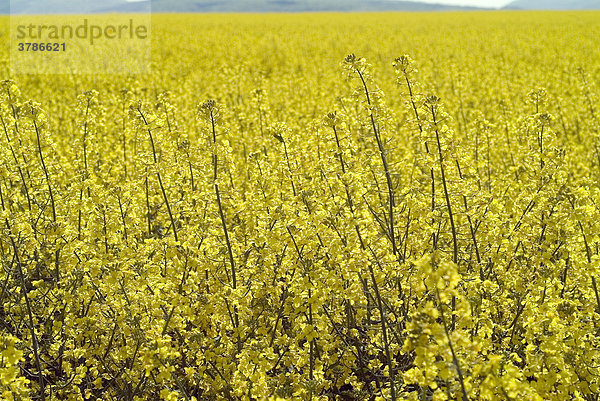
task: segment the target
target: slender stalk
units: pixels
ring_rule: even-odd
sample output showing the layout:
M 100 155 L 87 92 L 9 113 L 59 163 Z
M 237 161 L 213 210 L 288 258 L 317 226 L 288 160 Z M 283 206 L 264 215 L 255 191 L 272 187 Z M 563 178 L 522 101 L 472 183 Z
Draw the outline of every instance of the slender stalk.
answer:
M 453 363 L 455 366 L 461 387 L 462 393 L 462 401 L 469 401 L 468 395 L 465 387 L 463 374 L 457 357 L 455 352 L 449 332 L 445 317 L 444 318 L 443 306 L 440 301 L 439 291 L 436 288 L 436 293 L 437 295 L 440 314 L 446 336 L 448 340 L 448 344 L 450 349 L 453 360 Z
M 26 287 L 25 279 L 19 254 L 19 249 L 12 235 L 9 236 L 13 247 L 21 286 L 22 293 L 24 298 L 28 315 L 28 324 L 32 338 L 32 344 L 36 366 L 38 373 L 38 377 L 40 388 L 40 397 L 42 401 L 45 401 L 45 384 L 39 351 L 39 345 L 34 323 L 32 309 L 28 294 Z M 11 227 L 7 218 L 6 224 L 10 232 Z
M 0 120 L 2 124 L 8 144 L 20 177 L 22 182 L 24 191 L 27 199 L 28 205 L 28 209 L 30 212 L 32 207 L 31 204 L 31 199 L 28 188 L 23 171 L 20 165 L 20 163 L 17 157 L 11 142 L 8 132 L 8 128 L 4 119 L 0 114 Z
M 374 272 L 372 264 L 369 262 L 369 271 L 373 285 L 378 308 L 380 313 L 384 346 L 389 373 L 390 389 L 391 400 L 396 401 L 395 378 L 395 374 L 393 368 L 393 366 L 387 333 L 387 328 L 386 324 L 387 320 L 386 314 L 383 305 L 382 299 Z M 374 259 L 379 266 L 379 260 L 370 246 L 368 247 L 373 255 Z
M 120 212 L 121 215 L 124 232 L 124 238 L 127 245 L 128 242 L 128 236 L 126 220 L 126 215 L 124 212 L 122 203 L 120 195 L 117 195 Z
M 126 124 L 126 115 L 127 117 L 125 106 L 126 108 L 125 95 L 124 93 L 122 111 L 123 115 L 122 120 L 122 142 L 123 162 L 124 176 L 126 180 L 128 176 L 127 165 L 127 147 Z
M 82 179 L 83 184 L 88 178 L 88 171 L 87 148 L 88 122 L 89 111 L 90 105 L 90 101 L 89 97 L 87 101 L 86 108 L 83 129 L 82 145 L 83 149 L 83 163 L 84 173 Z M 80 206 L 78 213 L 78 240 L 81 240 L 82 230 L 82 209 Z M 79 201 L 82 202 L 83 198 L 83 186 L 80 190 Z M 88 186 L 88 196 L 90 195 L 90 191 Z
M 418 111 L 414 98 L 414 96 L 411 83 L 409 79 L 407 74 L 405 74 L 405 78 L 409 92 L 410 101 L 412 106 L 420 133 L 423 133 L 423 129 Z
M 158 169 L 158 159 L 152 132 L 146 119 L 145 116 L 139 107 L 137 110 L 140 115 L 146 127 L 147 132 L 149 136 L 153 154 L 153 159 L 155 166 L 157 169 L 156 173 L 159 184 L 171 223 L 171 228 L 172 228 L 175 241 L 178 242 L 178 236 L 177 229 L 170 205 L 162 179 L 160 172 Z
M 231 265 L 232 273 L 232 285 L 233 289 L 237 289 L 236 267 L 231 244 L 227 228 L 225 217 L 221 200 L 220 196 L 219 187 L 217 183 L 215 183 L 214 186 L 216 194 L 220 217 L 223 229 L 227 247 L 228 251 L 229 260 Z
M 438 148 L 440 170 L 445 199 L 449 217 L 451 227 L 453 242 L 453 261 L 456 265 L 458 262 L 458 245 L 457 234 L 450 199 L 445 172 L 444 164 L 444 160 L 441 143 L 439 131 L 437 128 L 436 109 L 434 105 L 431 105 L 431 110 L 433 121 L 435 128 L 436 139 Z
M 340 143 L 337 132 L 337 128 L 334 124 L 332 127 L 335 136 L 338 152 L 342 173 L 346 172 L 345 166 L 346 162 L 343 157 Z M 350 211 L 353 216 L 355 216 L 354 203 L 347 184 L 343 182 L 345 189 L 347 201 Z M 361 249 L 365 250 L 365 245 L 362 237 L 360 229 L 357 223 L 354 225 L 361 247 Z
M 363 74 L 359 68 L 355 70 L 359 76 L 362 83 L 367 102 L 369 109 L 370 119 L 384 169 L 388 191 L 389 219 L 389 235 L 393 250 L 394 255 L 397 255 L 398 253 L 394 231 L 394 214 L 395 198 L 393 186 L 385 151 L 372 109 L 372 104 L 370 99 L 370 95 L 366 81 Z
M 578 225 L 582 234 L 582 235 L 584 242 L 588 264 L 592 264 L 591 257 L 591 252 L 588 241 L 587 242 L 587 237 L 584 231 L 581 221 L 578 221 Z M 592 284 L 592 288 L 593 288 L 597 303 L 597 312 L 600 313 L 600 295 L 598 291 L 596 280 L 594 276 L 591 277 Z
M 292 169 L 287 148 L 287 145 L 284 139 L 282 142 L 284 147 L 284 151 L 286 159 L 288 170 L 289 171 L 291 184 L 294 197 L 297 196 L 297 193 L 293 177 Z
M 463 195 L 463 199 L 465 208 L 465 210 L 467 213 L 467 218 L 469 223 L 471 235 L 475 250 L 475 252 L 478 264 L 482 263 L 481 262 L 481 259 L 478 244 L 476 238 L 475 229 L 473 225 L 471 217 L 468 213 L 468 207 L 467 200 L 465 195 Z
M 210 111 L 209 115 L 210 119 L 212 133 L 213 151 L 212 159 L 213 167 L 213 179 L 216 198 L 219 211 L 219 214 L 225 238 L 231 270 L 231 282 L 233 290 L 237 289 L 237 272 L 235 260 L 227 226 L 224 209 L 220 194 L 218 182 L 218 156 L 216 150 L 217 141 L 216 140 L 216 125 L 214 111 L 214 101 L 210 101 L 205 103 Z M 234 305 L 233 317 L 232 322 L 236 329 L 240 327 L 238 307 Z M 237 352 L 240 352 L 242 347 L 242 339 L 238 330 L 237 337 L 237 344 L 236 346 Z
M 108 236 L 107 227 L 106 212 L 105 207 L 101 204 L 103 223 L 104 245 L 105 245 L 105 253 L 108 254 L 109 252 Z
M 149 237 L 151 237 L 152 232 L 151 215 L 149 197 L 149 191 L 148 176 L 147 171 L 146 169 L 145 179 L 145 183 L 144 181 L 145 187 L 145 196 L 146 200 L 147 216 L 148 236 Z
M 38 151 L 45 176 L 51 202 L 53 222 L 56 223 L 57 219 L 56 214 L 56 209 L 55 204 L 54 197 L 50 181 L 49 173 L 44 160 L 41 144 L 40 136 L 40 132 L 37 124 L 34 118 L 33 122 L 36 134 Z
M 237 289 L 236 266 L 228 231 L 223 207 L 217 180 L 218 176 L 218 157 L 215 149 L 212 156 L 213 164 L 213 175 L 215 192 L 221 221 L 228 251 L 232 275 L 232 285 L 233 289 Z M 213 146 L 216 146 L 216 126 L 213 109 L 210 112 L 210 119 L 212 132 Z
M 314 338 L 310 340 L 309 347 L 309 378 L 311 382 L 314 380 L 315 356 L 315 340 Z M 305 270 L 305 272 L 308 276 L 308 280 L 310 285 L 312 285 L 312 281 L 306 270 L 307 270 L 306 262 L 303 256 L 302 252 L 297 243 L 289 227 L 286 227 L 287 231 L 291 238 L 300 261 Z M 312 306 L 309 302 L 308 311 L 307 323 L 314 329 L 313 322 L 313 317 Z M 308 299 L 310 300 L 312 297 L 312 291 L 309 286 L 308 293 Z M 313 396 L 312 385 L 309 394 L 309 399 L 312 400 Z

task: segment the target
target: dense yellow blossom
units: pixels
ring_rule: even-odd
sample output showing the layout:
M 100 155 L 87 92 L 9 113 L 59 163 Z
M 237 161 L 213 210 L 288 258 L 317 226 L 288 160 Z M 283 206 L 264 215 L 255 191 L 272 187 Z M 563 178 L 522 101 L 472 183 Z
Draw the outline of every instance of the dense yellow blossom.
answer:
M 598 101 L 600 74 L 600 14 L 596 12 L 557 13 L 496 12 L 492 13 L 272 15 L 155 15 L 152 74 L 144 75 L 13 75 L 8 71 L 7 50 L 2 51 L 0 101 L 0 397 L 9 400 L 296 400 L 596 400 L 600 395 L 600 109 Z

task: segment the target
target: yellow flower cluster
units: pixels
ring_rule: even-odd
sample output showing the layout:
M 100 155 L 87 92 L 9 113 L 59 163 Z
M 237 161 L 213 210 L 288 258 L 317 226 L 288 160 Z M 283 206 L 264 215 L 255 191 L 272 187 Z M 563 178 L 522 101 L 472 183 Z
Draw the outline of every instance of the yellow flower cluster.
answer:
M 21 373 L 19 366 L 23 361 L 23 352 L 16 345 L 18 341 L 15 337 L 4 333 L 0 339 L 0 393 L 3 400 L 11 401 L 20 400 L 31 400 L 28 396 L 29 390 L 28 388 L 29 382 Z
M 6 400 L 520 400 L 596 400 L 600 395 L 600 166 L 599 47 L 600 15 L 596 12 L 560 13 L 500 13 L 217 16 L 156 15 L 153 72 L 147 75 L 10 75 L 7 63 L 0 63 L 0 394 Z

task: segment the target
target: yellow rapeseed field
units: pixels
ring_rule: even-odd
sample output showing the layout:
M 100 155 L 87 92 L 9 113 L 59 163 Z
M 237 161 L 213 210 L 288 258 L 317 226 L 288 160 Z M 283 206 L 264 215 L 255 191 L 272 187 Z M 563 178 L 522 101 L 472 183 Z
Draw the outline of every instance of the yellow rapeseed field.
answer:
M 9 72 L 9 48 L 1 47 L 0 64 L 0 396 L 10 400 L 599 400 L 600 390 L 600 12 L 473 12 L 435 13 L 255 15 L 153 15 L 152 73 L 140 75 L 15 75 Z

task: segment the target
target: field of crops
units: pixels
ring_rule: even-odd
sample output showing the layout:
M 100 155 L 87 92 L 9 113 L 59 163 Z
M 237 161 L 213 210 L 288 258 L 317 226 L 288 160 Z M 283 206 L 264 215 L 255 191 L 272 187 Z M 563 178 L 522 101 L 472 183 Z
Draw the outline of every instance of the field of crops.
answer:
M 153 15 L 152 73 L 144 75 L 11 75 L 6 46 L 0 56 L 0 357 L 0 395 L 8 400 L 599 400 L 600 391 L 600 12 L 494 13 L 266 15 Z

